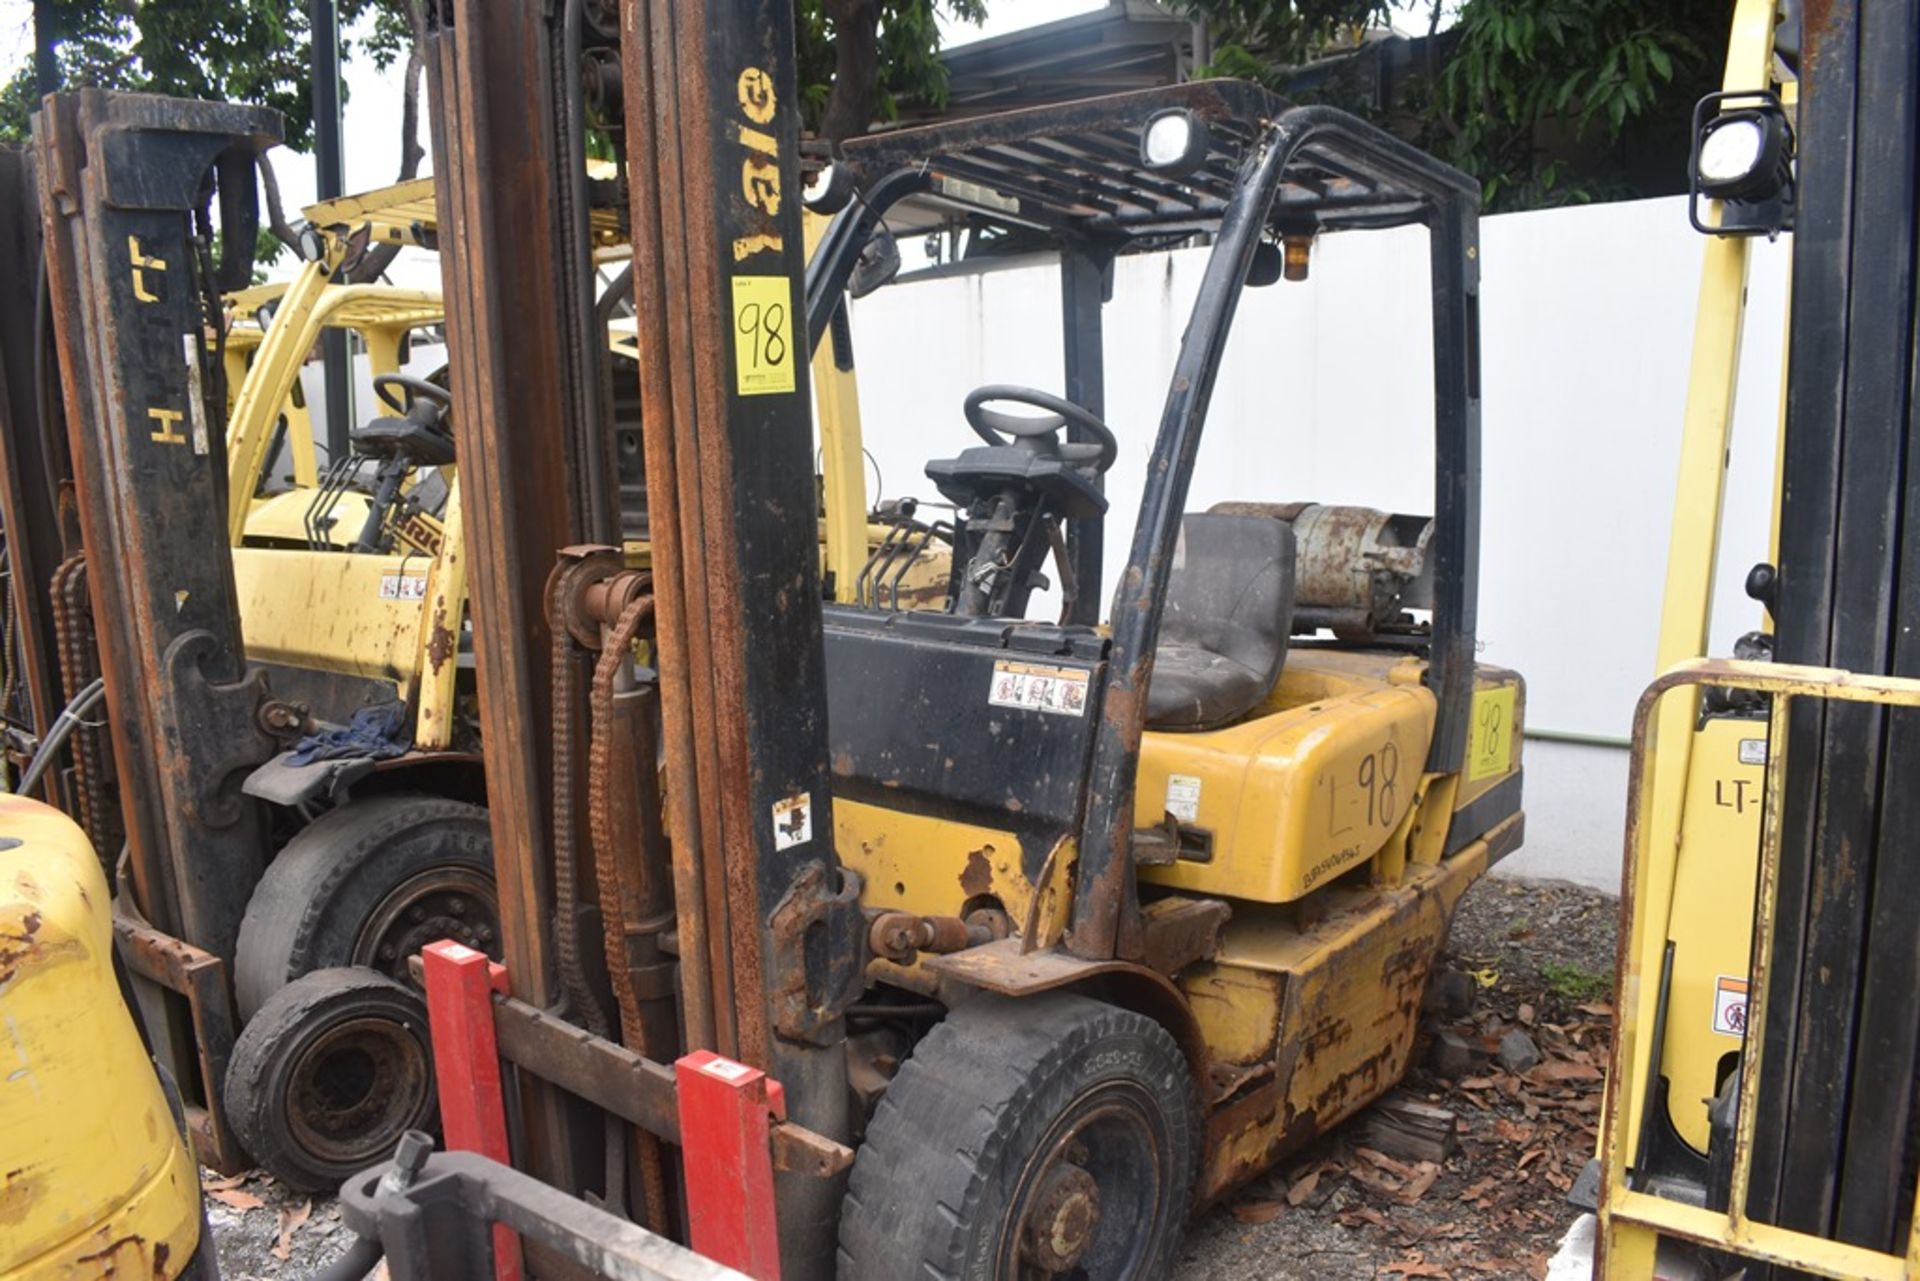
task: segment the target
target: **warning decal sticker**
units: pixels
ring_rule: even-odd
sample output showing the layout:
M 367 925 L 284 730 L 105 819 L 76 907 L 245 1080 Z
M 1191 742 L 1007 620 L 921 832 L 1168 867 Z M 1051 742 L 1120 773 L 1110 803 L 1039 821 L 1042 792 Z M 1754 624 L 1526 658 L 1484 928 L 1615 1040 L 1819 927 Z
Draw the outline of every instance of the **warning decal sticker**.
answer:
M 990 705 L 1037 711 L 1061 715 L 1084 716 L 1090 677 L 1085 670 L 1041 664 L 1002 660 L 995 663 L 989 695 Z
M 1748 980 L 1721 975 L 1716 981 L 1713 1022 L 1713 1030 L 1717 1033 L 1743 1038 L 1746 1029 L 1748 1002 Z

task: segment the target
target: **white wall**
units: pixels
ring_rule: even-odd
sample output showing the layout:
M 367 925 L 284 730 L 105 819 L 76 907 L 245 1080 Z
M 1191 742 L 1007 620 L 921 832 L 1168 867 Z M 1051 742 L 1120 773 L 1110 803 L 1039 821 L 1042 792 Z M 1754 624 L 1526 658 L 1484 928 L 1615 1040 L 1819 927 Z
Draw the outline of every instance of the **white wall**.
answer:
M 1689 227 L 1679 198 L 1490 217 L 1482 221 L 1483 510 L 1480 609 L 1482 659 L 1518 668 L 1528 680 L 1530 729 L 1618 741 L 1652 669 L 1703 239 Z M 1197 511 L 1220 499 L 1359 503 L 1391 510 L 1431 512 L 1431 379 L 1426 235 L 1418 229 L 1322 236 L 1309 280 L 1245 294 L 1210 413 L 1187 508 Z M 921 471 L 927 458 L 954 454 L 973 441 L 959 411 L 964 394 L 985 382 L 1022 383 L 1057 392 L 1062 388 L 1057 271 L 1043 263 L 1002 272 L 897 284 L 852 306 L 866 443 L 883 472 L 885 496 L 938 497 Z M 1107 592 L 1125 558 L 1146 459 L 1206 250 L 1122 259 L 1106 317 L 1107 419 L 1123 446 L 1109 482 Z M 1787 256 L 1786 243 L 1756 245 L 1713 632 L 1714 651 L 1724 653 L 1757 616 L 1738 588 L 1747 567 L 1766 554 Z M 1529 846 L 1563 853 L 1524 860 L 1528 870 L 1617 884 L 1621 766 L 1598 769 L 1581 753 L 1530 750 L 1529 793 L 1554 798 L 1552 823 L 1533 806 Z M 1596 796 L 1591 815 L 1573 822 L 1583 788 Z
M 1687 226 L 1681 201 L 1667 199 L 1495 217 L 1483 220 L 1483 496 L 1481 618 L 1483 657 L 1528 674 L 1532 727 L 1568 734 L 1623 738 L 1636 695 L 1651 676 L 1702 239 Z M 1188 505 L 1194 511 L 1223 498 L 1363 503 L 1392 510 L 1431 512 L 1431 385 L 1425 231 L 1325 235 L 1317 247 L 1310 281 L 1246 293 L 1212 406 Z M 958 452 L 973 440 L 959 413 L 965 392 L 990 381 L 1062 388 L 1057 272 L 1049 265 L 896 285 L 853 305 L 866 444 L 880 465 L 888 495 L 936 496 L 921 472 L 927 458 Z M 1106 318 L 1107 418 L 1123 445 L 1109 479 L 1108 590 L 1124 557 L 1146 457 L 1206 250 L 1122 259 Z M 1715 647 L 1725 652 L 1754 615 L 1737 588 L 1747 566 L 1765 555 L 1786 253 L 1784 244 L 1758 246 L 1729 497 Z

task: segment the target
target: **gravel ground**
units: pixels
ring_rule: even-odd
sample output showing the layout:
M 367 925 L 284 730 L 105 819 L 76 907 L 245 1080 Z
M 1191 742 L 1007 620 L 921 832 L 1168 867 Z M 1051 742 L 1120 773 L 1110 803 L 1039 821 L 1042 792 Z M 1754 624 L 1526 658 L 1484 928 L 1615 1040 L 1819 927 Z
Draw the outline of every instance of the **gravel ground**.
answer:
M 1403 1091 L 1458 1114 L 1460 1147 L 1408 1204 L 1415 1171 L 1383 1167 L 1355 1145 L 1348 1126 L 1325 1137 L 1232 1200 L 1209 1211 L 1191 1228 L 1174 1281 L 1235 1277 L 1291 1281 L 1330 1281 L 1334 1278 L 1537 1278 L 1576 1213 L 1564 1204 L 1564 1192 L 1593 1152 L 1617 933 L 1618 899 L 1563 882 L 1486 877 L 1465 893 L 1456 916 L 1444 963 L 1475 980 L 1473 1010 L 1459 1019 L 1427 1016 Z M 1452 1080 L 1433 1071 L 1428 1053 L 1434 1033 L 1445 1028 L 1466 1039 L 1476 1058 L 1470 1074 Z M 1537 1042 L 1547 1061 L 1517 1077 L 1487 1061 L 1505 1033 L 1518 1029 Z M 1310 1193 L 1295 1207 L 1285 1194 L 1317 1171 Z
M 1591 1154 L 1605 1050 L 1618 902 L 1605 894 L 1560 882 L 1488 877 L 1468 891 L 1455 918 L 1446 965 L 1474 978 L 1473 1010 L 1449 1020 L 1442 1013 L 1428 1016 L 1405 1091 L 1454 1111 L 1460 1118 L 1460 1149 L 1431 1177 L 1389 1158 L 1384 1166 L 1340 1132 L 1327 1136 L 1232 1201 L 1207 1211 L 1190 1229 L 1173 1281 L 1210 1281 L 1215 1278 L 1330 1281 L 1336 1278 L 1535 1278 L 1574 1214 L 1563 1205 L 1563 1190 Z M 308 1277 L 346 1248 L 351 1238 L 330 1199 L 297 1196 L 257 1173 L 236 1184 L 208 1177 L 210 1216 L 226 1281 L 284 1281 Z M 1433 1071 L 1426 1050 L 1443 1027 L 1468 1041 L 1477 1063 L 1467 1076 L 1451 1079 Z M 1537 1041 L 1546 1062 L 1516 1076 L 1484 1061 L 1506 1033 L 1518 1029 Z

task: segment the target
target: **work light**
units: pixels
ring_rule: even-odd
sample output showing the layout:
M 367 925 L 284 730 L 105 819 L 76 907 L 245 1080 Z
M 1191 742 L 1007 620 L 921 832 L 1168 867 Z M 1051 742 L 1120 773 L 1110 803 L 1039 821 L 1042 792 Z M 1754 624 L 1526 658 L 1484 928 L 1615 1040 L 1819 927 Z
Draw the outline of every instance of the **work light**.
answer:
M 1792 131 L 1780 102 L 1772 93 L 1745 92 L 1710 94 L 1695 107 L 1694 142 L 1690 159 L 1691 215 L 1696 229 L 1723 234 L 1775 234 L 1790 224 L 1794 182 Z M 1718 225 L 1704 225 L 1696 208 L 1702 197 L 1723 202 Z
M 1786 125 L 1783 118 L 1758 111 L 1745 111 L 1722 115 L 1708 123 L 1699 145 L 1698 176 L 1703 192 L 1718 199 L 1771 193 L 1781 185 L 1780 171 L 1786 152 Z
M 1147 168 L 1162 172 L 1187 173 L 1198 167 L 1206 158 L 1210 146 L 1206 125 L 1184 108 L 1168 108 L 1151 116 L 1141 134 L 1141 159 Z
M 844 166 L 829 162 L 806 174 L 803 181 L 802 196 L 805 207 L 817 214 L 828 216 L 837 213 L 850 202 L 854 191 L 854 179 Z

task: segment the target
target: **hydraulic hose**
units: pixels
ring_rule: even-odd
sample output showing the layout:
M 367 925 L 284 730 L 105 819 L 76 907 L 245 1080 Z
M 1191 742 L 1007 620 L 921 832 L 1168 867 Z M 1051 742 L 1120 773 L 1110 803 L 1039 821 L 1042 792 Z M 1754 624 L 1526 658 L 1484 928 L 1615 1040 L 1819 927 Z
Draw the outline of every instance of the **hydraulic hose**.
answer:
M 105 693 L 104 678 L 96 677 L 77 694 L 55 720 L 21 778 L 17 791 L 19 795 L 30 795 L 59 750 L 73 731 L 103 698 Z

